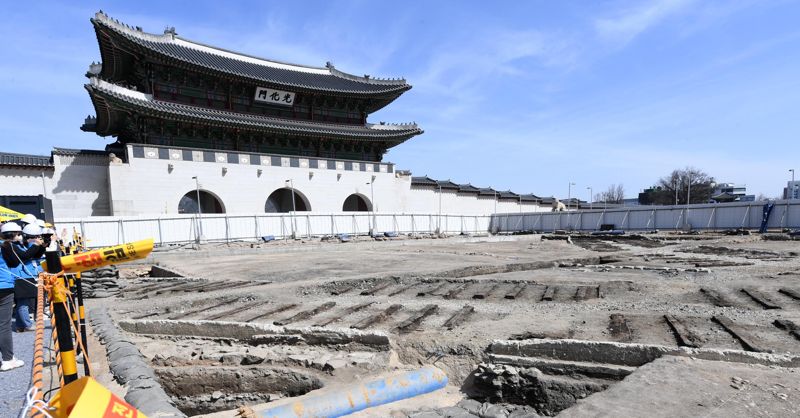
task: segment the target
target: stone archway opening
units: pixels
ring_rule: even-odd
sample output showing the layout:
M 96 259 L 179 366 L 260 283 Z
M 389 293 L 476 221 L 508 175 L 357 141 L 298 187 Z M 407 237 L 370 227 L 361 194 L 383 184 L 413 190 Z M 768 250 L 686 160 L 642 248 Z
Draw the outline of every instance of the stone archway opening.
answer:
M 364 196 L 359 194 L 352 194 L 347 197 L 343 203 L 342 211 L 347 212 L 368 212 L 372 210 L 372 206 L 370 201 Z
M 178 213 L 183 214 L 194 214 L 198 213 L 198 194 L 199 196 L 199 206 L 201 214 L 214 214 L 225 213 L 225 209 L 224 206 L 219 198 L 210 192 L 203 190 L 198 191 L 194 190 L 186 193 L 180 200 L 178 206 Z
M 289 188 L 283 188 L 273 191 L 269 196 L 265 204 L 265 213 L 283 213 L 290 212 L 294 209 L 296 211 L 309 211 L 311 210 L 309 202 L 303 194 L 294 189 L 294 200 L 293 197 L 293 191 Z

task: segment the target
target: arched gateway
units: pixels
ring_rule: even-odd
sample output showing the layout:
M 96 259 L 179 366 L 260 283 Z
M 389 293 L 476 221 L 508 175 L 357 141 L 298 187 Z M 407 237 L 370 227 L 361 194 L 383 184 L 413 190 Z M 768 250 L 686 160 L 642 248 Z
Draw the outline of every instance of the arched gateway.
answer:
M 294 200 L 292 197 L 293 190 L 289 188 L 282 188 L 276 190 L 269 195 L 265 204 L 265 212 L 270 213 L 282 213 L 294 211 L 311 211 L 310 205 L 306 197 L 301 193 L 294 189 Z
M 343 204 L 342 211 L 347 212 L 367 212 L 372 210 L 372 206 L 366 197 L 359 194 L 350 194 L 345 200 Z
M 183 214 L 194 214 L 198 213 L 198 196 L 199 194 L 200 206 L 200 212 L 206 214 L 225 213 L 224 207 L 220 199 L 211 193 L 204 190 L 195 190 L 186 193 L 180 200 L 178 206 L 178 213 Z

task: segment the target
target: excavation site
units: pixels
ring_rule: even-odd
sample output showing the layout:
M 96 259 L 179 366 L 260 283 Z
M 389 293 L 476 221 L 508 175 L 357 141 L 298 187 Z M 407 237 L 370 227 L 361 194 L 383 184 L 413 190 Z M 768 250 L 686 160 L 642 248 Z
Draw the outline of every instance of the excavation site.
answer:
M 800 408 L 800 245 L 787 234 L 737 235 L 663 232 L 637 235 L 551 234 L 434 237 L 356 238 L 348 242 L 311 240 L 261 243 L 208 244 L 157 248 L 145 261 L 120 266 L 106 279 L 97 278 L 88 305 L 92 341 L 99 341 L 95 363 L 119 394 L 149 416 L 257 417 L 289 407 L 298 417 L 316 399 L 355 403 L 341 388 L 403 378 L 404 373 L 431 373 L 419 378 L 437 380 L 439 389 L 354 413 L 354 417 L 434 417 L 755 416 L 799 416 Z M 363 389 L 365 398 L 381 396 L 379 391 Z

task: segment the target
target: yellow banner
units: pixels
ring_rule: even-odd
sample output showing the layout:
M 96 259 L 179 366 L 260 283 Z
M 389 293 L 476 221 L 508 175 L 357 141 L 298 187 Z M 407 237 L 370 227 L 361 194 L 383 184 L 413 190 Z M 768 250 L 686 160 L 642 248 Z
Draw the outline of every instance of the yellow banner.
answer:
M 109 391 L 92 378 L 87 376 L 79 379 L 67 385 L 52 397 L 48 404 L 56 410 L 50 412 L 53 418 L 148 418 L 135 408 Z
M 0 222 L 4 222 L 21 218 L 23 214 L 10 209 L 0 205 Z
M 76 273 L 95 269 L 114 264 L 123 263 L 145 258 L 149 255 L 153 248 L 154 244 L 154 239 L 148 239 L 119 245 L 61 257 L 62 266 L 64 273 Z M 45 270 L 47 270 L 46 261 L 41 264 Z

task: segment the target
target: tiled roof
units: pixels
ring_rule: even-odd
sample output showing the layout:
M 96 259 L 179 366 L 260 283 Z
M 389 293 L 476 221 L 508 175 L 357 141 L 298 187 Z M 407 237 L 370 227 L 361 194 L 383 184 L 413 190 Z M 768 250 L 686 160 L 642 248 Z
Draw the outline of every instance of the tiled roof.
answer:
M 85 85 L 96 105 L 98 100 L 108 103 L 113 102 L 113 106 L 140 113 L 150 114 L 164 118 L 243 128 L 254 128 L 260 130 L 297 135 L 324 136 L 355 140 L 379 140 L 399 143 L 423 132 L 416 124 L 381 124 L 349 125 L 293 120 L 214 109 L 193 106 L 156 100 L 150 95 L 135 91 L 92 77 L 89 84 Z
M 518 200 L 519 199 L 519 195 L 509 190 L 505 191 L 502 191 L 498 192 L 498 197 L 501 199 L 514 199 Z
M 0 152 L 0 166 L 36 167 L 54 167 L 50 156 L 32 155 Z
M 521 200 L 524 201 L 531 201 L 538 202 L 542 200 L 541 198 L 533 194 L 529 194 L 531 193 L 527 194 L 524 194 L 520 195 Z
M 449 180 L 439 180 L 441 181 L 437 181 L 437 186 L 443 188 L 441 189 L 453 190 L 457 190 L 459 189 L 459 185 Z
M 492 197 L 496 197 L 499 199 L 511 199 L 520 200 L 524 202 L 536 202 L 543 203 L 545 198 L 541 198 L 533 194 L 526 194 L 520 195 L 510 191 L 497 191 L 490 187 L 486 188 L 480 188 L 469 184 L 458 184 L 448 180 L 439 180 L 433 179 L 427 176 L 421 176 L 417 177 L 412 177 L 412 186 L 438 188 L 440 185 L 443 190 L 456 190 L 460 193 L 474 193 L 479 196 Z
M 64 148 L 54 147 L 53 151 L 52 153 L 56 155 L 74 156 L 77 155 L 96 155 L 107 156 L 108 154 L 106 151 L 100 150 L 72 149 L 68 148 Z
M 470 184 L 459 184 L 459 190 L 457 190 L 461 193 L 479 193 L 479 189 L 477 187 L 473 186 Z
M 215 71 L 264 82 L 293 88 L 344 93 L 356 95 L 369 96 L 392 94 L 396 95 L 411 88 L 404 79 L 380 79 L 367 76 L 357 76 L 339 71 L 330 63 L 324 67 L 303 66 L 264 59 L 209 46 L 178 37 L 173 30 L 167 31 L 162 35 L 146 33 L 139 28 L 131 27 L 111 18 L 101 11 L 91 21 L 95 26 L 100 42 L 104 42 L 100 34 L 116 35 L 147 51 L 169 60 L 174 60 Z
M 497 191 L 490 187 L 488 188 L 479 188 L 479 195 L 482 196 L 495 196 L 499 193 Z
M 437 187 L 438 183 L 437 180 L 431 179 L 430 177 L 424 176 L 413 176 L 412 179 L 412 185 L 417 186 L 424 186 Z

